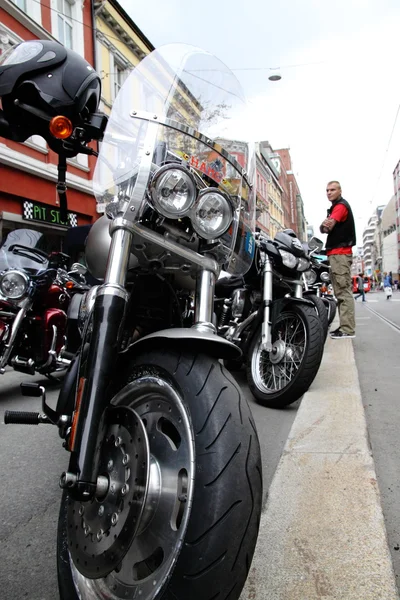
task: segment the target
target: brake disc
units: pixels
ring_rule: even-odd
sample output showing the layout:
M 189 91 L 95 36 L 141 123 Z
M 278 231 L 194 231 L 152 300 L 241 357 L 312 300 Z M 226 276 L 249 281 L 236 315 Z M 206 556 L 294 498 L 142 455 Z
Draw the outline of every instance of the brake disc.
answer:
M 128 550 L 138 530 L 147 496 L 148 490 L 150 462 L 149 444 L 144 424 L 134 410 L 128 407 L 122 406 L 109 408 L 107 416 L 106 433 L 100 451 L 100 465 L 99 474 L 101 483 L 94 499 L 88 502 L 82 502 L 69 499 L 67 511 L 68 535 L 68 548 L 76 568 L 86 577 L 93 579 L 106 576 L 118 567 Z

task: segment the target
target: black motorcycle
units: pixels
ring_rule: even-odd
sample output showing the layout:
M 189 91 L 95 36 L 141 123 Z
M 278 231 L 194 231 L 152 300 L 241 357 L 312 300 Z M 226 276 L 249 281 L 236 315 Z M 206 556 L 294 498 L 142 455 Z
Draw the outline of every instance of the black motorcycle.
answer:
M 302 295 L 302 273 L 310 267 L 310 262 L 301 243 L 290 229 L 277 234 L 273 241 L 260 235 L 256 241 L 257 250 L 252 269 L 241 278 L 223 278 L 217 282 L 216 293 L 219 300 L 216 304 L 218 329 L 220 335 L 238 345 L 242 351 L 242 357 L 226 362 L 229 369 L 238 369 L 245 363 L 248 384 L 258 403 L 268 407 L 281 408 L 299 399 L 310 386 L 318 371 L 322 358 L 324 342 L 324 331 L 314 303 Z
M 91 274 L 104 282 L 88 291 L 79 307 L 78 322 L 83 346 L 66 375 L 56 411 L 47 406 L 43 387 L 23 387 L 25 393 L 42 396 L 44 415 L 5 415 L 5 422 L 56 423 L 70 457 L 68 469 L 61 476 L 62 497 L 58 531 L 58 577 L 61 600 L 129 599 L 142 600 L 185 600 L 238 599 L 249 571 L 257 537 L 262 499 L 260 448 L 254 422 L 242 391 L 219 360 L 241 355 L 236 345 L 218 336 L 213 322 L 215 282 L 222 266 L 231 274 L 243 275 L 251 264 L 254 251 L 255 195 L 255 165 L 251 145 L 236 141 L 243 139 L 243 93 L 235 77 L 217 58 L 192 47 L 174 45 L 149 54 L 130 74 L 114 103 L 97 163 L 94 184 L 97 201 L 106 204 L 106 214 L 92 226 L 86 244 L 86 260 Z M 192 304 L 194 308 L 194 323 L 189 322 Z M 76 69 L 62 71 L 75 75 Z
M 304 245 L 306 251 L 309 252 L 310 263 L 310 268 L 303 273 L 303 295 L 313 302 L 316 306 L 319 314 L 322 321 L 326 337 L 329 326 L 335 317 L 337 308 L 337 302 L 332 289 L 329 263 L 322 249 L 324 243 L 317 238 L 312 238 L 308 243 Z

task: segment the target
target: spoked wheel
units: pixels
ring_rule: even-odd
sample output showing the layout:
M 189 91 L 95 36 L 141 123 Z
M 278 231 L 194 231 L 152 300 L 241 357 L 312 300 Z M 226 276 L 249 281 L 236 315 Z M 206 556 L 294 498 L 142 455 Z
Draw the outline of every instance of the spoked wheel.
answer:
M 324 336 L 322 326 L 317 313 L 311 306 L 293 304 L 281 313 L 273 325 L 272 332 L 272 351 L 268 352 L 261 347 L 261 328 L 256 332 L 250 345 L 247 363 L 247 378 L 250 388 L 258 403 L 270 407 L 281 408 L 298 400 L 310 386 L 318 371 L 323 354 Z
M 104 477 L 104 492 L 90 503 L 81 504 L 64 495 L 60 513 L 58 540 L 58 567 L 61 600 L 126 600 L 202 600 L 218 596 L 237 600 L 244 584 L 255 547 L 262 500 L 260 456 L 257 436 L 248 407 L 236 383 L 217 361 L 203 355 L 193 356 L 170 351 L 150 353 L 134 359 L 118 377 L 120 383 L 112 401 L 113 406 L 101 452 L 100 476 Z

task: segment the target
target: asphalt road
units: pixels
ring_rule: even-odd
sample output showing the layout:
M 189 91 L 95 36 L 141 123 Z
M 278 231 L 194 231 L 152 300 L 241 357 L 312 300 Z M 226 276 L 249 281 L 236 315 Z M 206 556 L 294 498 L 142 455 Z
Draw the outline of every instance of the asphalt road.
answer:
M 400 589 L 400 447 L 399 439 L 400 425 L 399 395 L 400 373 L 399 351 L 400 343 L 400 291 L 394 291 L 392 299 L 387 301 L 384 292 L 368 293 L 366 304 L 362 304 L 360 299 L 356 304 L 356 337 L 354 341 L 355 354 L 370 441 L 380 490 L 387 533 L 398 588 Z
M 61 490 L 58 485 L 59 475 L 68 467 L 68 455 L 63 448 L 56 428 L 49 425 L 32 426 L 4 425 L 3 416 L 6 409 L 17 410 L 40 411 L 40 401 L 34 398 L 21 397 L 19 386 L 20 381 L 41 381 L 47 386 L 49 402 L 54 408 L 59 387 L 38 376 L 32 377 L 9 371 L 0 378 L 0 441 L 1 473 L 0 552 L 0 600 L 54 600 L 58 597 L 56 573 L 56 531 Z M 251 406 L 258 430 L 262 450 L 264 489 L 265 496 L 278 463 L 292 424 L 297 412 L 298 402 L 281 411 L 266 409 L 255 404 L 245 382 L 243 375 L 239 374 L 238 379 Z

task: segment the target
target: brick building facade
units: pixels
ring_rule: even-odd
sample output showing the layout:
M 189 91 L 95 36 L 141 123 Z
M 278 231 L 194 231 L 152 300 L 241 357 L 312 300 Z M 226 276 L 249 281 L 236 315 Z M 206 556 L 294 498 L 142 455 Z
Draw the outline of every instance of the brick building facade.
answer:
M 91 182 L 96 158 L 82 155 L 68 161 L 67 182 L 68 189 L 67 193 L 69 214 L 67 223 L 61 223 L 59 211 L 59 200 L 56 190 L 58 157 L 39 136 L 33 136 L 24 143 L 16 143 L 0 137 L 0 239 L 4 238 L 8 232 L 17 228 L 26 227 L 39 230 L 45 233 L 54 249 L 62 249 L 63 241 L 67 228 L 79 224 L 90 224 L 97 217 Z M 3 0 L 0 7 L 0 54 L 22 41 L 39 39 L 57 40 L 81 54 L 90 64 L 94 65 L 94 45 L 92 21 L 92 5 L 90 1 L 77 0 L 72 4 L 64 0 L 58 3 L 54 0 L 48 1 L 25 0 L 15 3 L 10 0 Z

